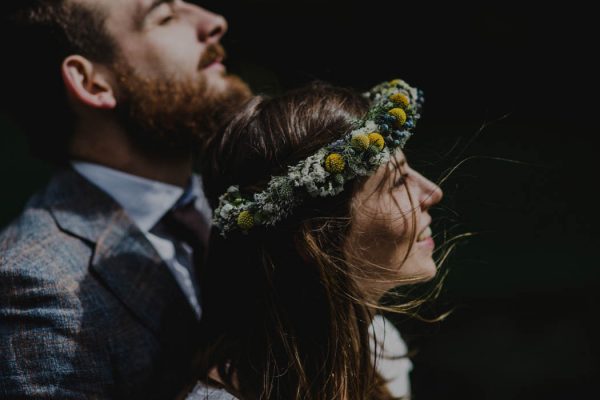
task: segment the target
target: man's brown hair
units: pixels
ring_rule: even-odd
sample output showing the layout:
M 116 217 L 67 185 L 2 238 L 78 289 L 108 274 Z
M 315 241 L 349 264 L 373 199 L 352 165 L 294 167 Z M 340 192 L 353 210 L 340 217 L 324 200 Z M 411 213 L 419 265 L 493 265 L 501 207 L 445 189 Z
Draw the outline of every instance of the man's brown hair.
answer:
M 2 63 L 2 76 L 4 80 L 2 100 L 2 112 L 6 112 L 26 133 L 33 153 L 41 158 L 56 164 L 64 164 L 67 160 L 67 148 L 73 129 L 75 118 L 70 108 L 61 75 L 61 66 L 64 59 L 71 54 L 78 54 L 96 62 L 107 63 L 115 58 L 115 47 L 112 39 L 105 30 L 105 13 L 99 9 L 80 4 L 72 0 L 15 0 L 3 5 L 1 37 L 4 59 Z

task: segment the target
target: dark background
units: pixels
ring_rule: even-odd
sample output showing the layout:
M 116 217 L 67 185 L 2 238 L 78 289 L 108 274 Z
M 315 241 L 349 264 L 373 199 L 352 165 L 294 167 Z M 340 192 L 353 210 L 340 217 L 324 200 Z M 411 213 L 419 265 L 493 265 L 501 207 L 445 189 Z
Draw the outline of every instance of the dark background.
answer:
M 400 319 L 400 328 L 416 353 L 414 376 L 414 399 L 578 399 L 597 398 L 600 364 L 598 314 L 600 279 L 596 251 L 599 246 L 597 169 L 598 149 L 594 146 L 597 87 L 592 81 L 594 68 L 591 62 L 598 46 L 592 32 L 593 13 L 572 2 L 534 7 L 500 2 L 465 5 L 412 4 L 387 1 L 206 1 L 201 4 L 226 16 L 231 26 L 224 42 L 229 52 L 228 67 L 251 83 L 256 92 L 275 93 L 318 79 L 363 90 L 380 81 L 400 77 L 425 91 L 426 103 L 418 133 L 405 150 L 411 165 L 436 181 L 450 168 L 461 165 L 444 183 L 445 200 L 433 214 L 438 221 L 437 232 L 447 229 L 448 234 L 475 233 L 459 245 L 443 267 L 449 274 L 439 299 L 422 311 L 429 317 L 453 308 L 455 312 L 443 322 L 432 324 Z M 30 194 L 49 177 L 52 169 L 28 156 L 26 144 L 6 118 L 0 118 L 0 227 L 16 216 Z

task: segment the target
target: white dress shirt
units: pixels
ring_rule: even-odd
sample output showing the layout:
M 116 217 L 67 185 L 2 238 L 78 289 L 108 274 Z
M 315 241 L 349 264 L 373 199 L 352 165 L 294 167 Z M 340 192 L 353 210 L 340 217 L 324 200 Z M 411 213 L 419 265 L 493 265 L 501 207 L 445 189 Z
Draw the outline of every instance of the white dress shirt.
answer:
M 77 161 L 73 161 L 72 165 L 75 170 L 114 199 L 124 210 L 150 242 L 167 265 L 170 271 L 185 294 L 197 317 L 201 316 L 198 288 L 193 275 L 191 250 L 188 245 L 163 234 L 159 234 L 156 228 L 163 216 L 177 204 L 184 204 L 189 200 L 193 200 L 196 208 L 206 220 L 207 230 L 213 215 L 203 191 L 201 178 L 197 175 L 193 176 L 190 183 L 186 189 L 176 186 L 144 178 L 96 164 Z M 205 232 L 204 239 L 208 238 L 209 232 Z

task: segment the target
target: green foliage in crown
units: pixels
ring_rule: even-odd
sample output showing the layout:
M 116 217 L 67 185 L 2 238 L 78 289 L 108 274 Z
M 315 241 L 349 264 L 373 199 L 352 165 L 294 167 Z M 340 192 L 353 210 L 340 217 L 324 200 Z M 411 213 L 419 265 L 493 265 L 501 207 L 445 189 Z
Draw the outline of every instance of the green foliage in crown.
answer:
M 246 233 L 260 226 L 265 227 L 273 226 L 288 216 L 307 198 L 335 196 L 343 191 L 345 183 L 359 176 L 367 176 L 373 174 L 381 164 L 387 163 L 396 150 L 403 147 L 415 128 L 423 102 L 423 93 L 400 79 L 396 79 L 376 86 L 363 95 L 371 101 L 372 105 L 364 118 L 353 122 L 353 129 L 338 140 L 325 146 L 309 157 L 289 167 L 286 175 L 272 177 L 264 191 L 251 194 L 242 194 L 237 186 L 232 186 L 219 198 L 219 205 L 214 214 L 214 223 L 224 237 L 235 231 Z

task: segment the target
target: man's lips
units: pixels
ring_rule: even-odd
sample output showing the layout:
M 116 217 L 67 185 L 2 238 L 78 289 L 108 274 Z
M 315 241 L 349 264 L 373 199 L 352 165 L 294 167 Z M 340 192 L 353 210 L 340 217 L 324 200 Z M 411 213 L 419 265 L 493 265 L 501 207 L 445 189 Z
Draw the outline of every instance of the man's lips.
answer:
M 203 54 L 199 63 L 199 69 L 203 70 L 213 65 L 217 64 L 221 64 L 224 60 L 226 55 L 225 51 L 222 46 L 217 44 L 207 48 L 205 54 Z
M 202 69 L 206 69 L 214 65 L 218 64 L 222 64 L 223 60 L 222 56 L 217 58 L 207 63 L 200 68 Z

